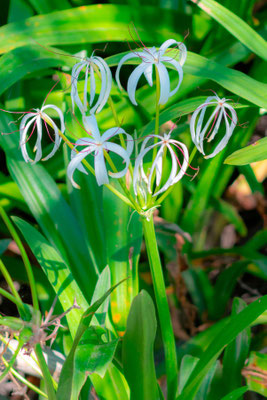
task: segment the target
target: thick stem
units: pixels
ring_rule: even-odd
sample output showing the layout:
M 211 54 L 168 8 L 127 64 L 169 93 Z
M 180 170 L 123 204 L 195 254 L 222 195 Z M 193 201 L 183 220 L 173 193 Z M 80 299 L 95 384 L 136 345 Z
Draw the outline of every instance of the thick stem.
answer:
M 178 374 L 175 342 L 168 303 L 167 299 L 165 286 L 161 263 L 156 240 L 153 218 L 151 216 L 150 220 L 143 218 L 142 221 L 146 246 L 147 250 L 154 289 L 162 336 L 165 355 L 165 360 L 167 380 L 167 387 L 168 391 L 167 398 L 169 400 L 174 400 L 176 395 L 178 380 Z

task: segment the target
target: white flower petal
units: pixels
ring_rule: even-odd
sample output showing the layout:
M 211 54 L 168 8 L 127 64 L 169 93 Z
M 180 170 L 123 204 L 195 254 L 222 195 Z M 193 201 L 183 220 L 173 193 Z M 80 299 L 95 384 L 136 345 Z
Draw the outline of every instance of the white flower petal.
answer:
M 31 125 L 35 123 L 37 118 L 36 114 L 32 113 L 29 114 L 24 116 L 21 122 L 20 127 L 20 144 L 22 155 L 26 163 L 27 162 L 32 161 L 29 156 L 27 150 L 26 146 L 27 140 L 27 134 L 29 129 Z M 31 117 L 35 116 L 34 117 L 34 118 Z M 30 121 L 27 120 L 31 119 L 30 120 Z
M 151 184 L 155 169 L 156 171 L 156 186 L 159 186 L 162 176 L 162 167 L 163 155 L 164 149 L 166 145 L 164 144 L 159 144 L 163 142 L 159 142 L 156 144 L 161 146 L 160 147 L 154 160 L 151 167 L 148 180 L 148 189 L 151 194 L 152 189 L 151 186 Z
M 151 65 L 148 65 L 144 72 L 144 74 L 147 80 L 148 84 L 152 87 L 153 83 L 153 64 L 149 64 Z
M 96 110 L 97 113 L 100 112 L 106 103 L 110 94 L 112 83 L 112 75 L 110 69 L 107 64 L 102 58 L 95 56 L 94 59 L 95 64 L 99 67 L 100 72 L 101 76 L 101 88 L 98 101 L 97 102 L 94 108 L 94 110 L 91 110 L 91 114 L 92 113 Z
M 116 72 L 115 77 L 117 84 L 120 89 L 122 89 L 121 82 L 120 84 L 119 76 L 120 70 L 123 64 L 124 63 L 130 59 L 135 58 L 139 58 L 139 54 L 142 52 L 134 52 L 136 53 L 131 53 L 127 54 L 123 57 L 122 58 L 119 63 Z
M 94 139 L 99 142 L 101 141 L 101 137 L 97 123 L 96 119 L 94 115 L 89 115 L 91 116 L 83 116 L 83 123 L 87 131 L 92 134 L 93 139 Z
M 138 82 L 141 76 L 144 72 L 146 70 L 147 66 L 147 65 L 143 63 L 137 67 L 131 74 L 128 80 L 127 89 L 128 95 L 130 100 L 133 104 L 137 106 L 137 103 L 135 99 L 135 93 Z
M 99 185 L 100 186 L 104 184 L 108 184 L 109 182 L 109 180 L 105 162 L 105 160 L 102 148 L 100 147 L 96 149 L 94 157 L 94 164 L 95 174 L 98 186 Z
M 45 161 L 51 158 L 55 153 L 58 149 L 60 145 L 62 139 L 61 138 L 58 133 L 58 128 L 54 121 L 45 113 L 43 113 L 44 118 L 49 121 L 52 126 L 54 130 L 55 140 L 54 145 L 52 150 L 46 157 L 41 160 L 44 161 Z
M 60 129 L 63 134 L 65 132 L 65 128 L 64 117 L 62 112 L 59 107 L 58 107 L 54 105 L 45 105 L 47 106 L 43 106 L 40 111 L 41 113 L 45 110 L 49 108 L 53 109 L 58 113 L 60 120 L 61 125 Z
M 124 148 L 117 144 L 113 143 L 106 143 L 102 146 L 107 150 L 112 151 L 112 152 L 117 154 L 122 158 L 125 163 L 125 167 L 122 171 L 114 173 L 115 172 L 108 171 L 109 175 L 115 178 L 119 178 L 123 177 L 126 173 L 128 169 L 130 163 L 130 159 L 128 154 Z
M 78 89 L 77 88 L 79 75 L 83 68 L 86 64 L 86 61 L 82 61 L 74 66 L 72 70 L 71 81 L 71 95 L 73 111 L 74 111 L 74 104 L 76 104 L 83 115 L 84 111 L 85 113 L 84 106 L 81 101 L 78 93 Z
M 31 163 L 34 164 L 41 160 L 42 154 L 41 140 L 42 138 L 42 121 L 40 115 L 38 115 L 36 119 L 36 123 L 37 139 L 34 148 L 34 152 L 36 149 L 36 154 L 33 162 Z
M 92 106 L 95 96 L 96 86 L 94 72 L 93 66 L 91 64 L 90 66 L 90 107 Z
M 160 93 L 159 104 L 164 104 L 167 102 L 170 95 L 170 81 L 167 69 L 166 68 L 162 63 L 157 63 L 159 64 L 155 64 L 159 74 L 160 86 Z
M 88 147 L 89 148 L 84 149 L 84 152 L 76 153 L 75 155 L 70 162 L 67 168 L 67 175 L 70 180 L 72 184 L 75 188 L 79 188 L 79 185 L 74 181 L 73 176 L 74 173 L 76 169 L 78 169 L 82 172 L 86 174 L 88 174 L 86 170 L 85 169 L 81 170 L 80 166 L 83 159 L 89 154 L 93 151 L 92 149 Z
M 181 66 L 176 60 L 172 59 L 170 60 L 167 61 L 167 62 L 174 66 L 178 74 L 178 83 L 176 87 L 171 91 L 170 92 L 169 97 L 172 97 L 178 90 L 183 79 L 183 70 Z

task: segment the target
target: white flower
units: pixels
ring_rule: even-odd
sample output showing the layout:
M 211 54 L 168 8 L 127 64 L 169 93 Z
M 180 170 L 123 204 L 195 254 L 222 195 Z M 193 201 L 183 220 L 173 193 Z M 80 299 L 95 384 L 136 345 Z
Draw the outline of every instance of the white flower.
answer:
M 87 131 L 91 133 L 91 137 L 82 138 L 77 141 L 74 148 L 71 153 L 71 160 L 67 169 L 67 174 L 73 186 L 79 189 L 79 187 L 73 179 L 73 174 L 76 169 L 86 174 L 88 173 L 83 166 L 81 161 L 89 154 L 94 153 L 94 167 L 96 179 L 99 186 L 110 182 L 108 176 L 109 175 L 115 178 L 122 178 L 126 173 L 130 163 L 130 156 L 133 150 L 134 143 L 132 137 L 123 130 L 122 128 L 116 127 L 108 129 L 102 136 L 100 134 L 95 116 L 93 116 L 85 117 L 84 116 L 83 121 Z M 125 167 L 122 171 L 114 173 L 107 170 L 104 154 L 104 150 L 115 153 L 120 156 L 125 164 Z M 115 143 L 109 142 L 109 140 L 119 134 L 123 134 L 126 135 L 127 144 L 126 149 Z M 84 149 L 77 153 L 76 150 L 77 146 L 84 146 Z
M 96 56 L 92 56 L 74 65 L 72 70 L 71 81 L 71 95 L 73 110 L 74 108 L 74 104 L 76 104 L 83 115 L 86 113 L 88 109 L 87 103 L 88 81 L 88 76 L 90 73 L 90 101 L 89 103 L 91 108 L 89 113 L 92 114 L 100 112 L 106 103 L 110 94 L 112 83 L 112 75 L 110 70 L 106 62 L 100 57 Z M 101 80 L 101 88 L 99 96 L 97 101 L 93 107 L 92 107 L 95 97 L 95 91 L 96 87 L 95 78 L 94 73 L 95 75 L 94 67 L 97 67 L 99 69 Z M 83 94 L 83 100 L 82 102 L 79 96 L 77 87 L 79 76 L 85 66 L 85 78 Z
M 26 162 L 30 162 L 34 164 L 39 161 L 42 157 L 42 149 L 41 145 L 42 135 L 42 120 L 44 121 L 45 127 L 48 134 L 51 140 L 54 141 L 54 146 L 52 150 L 42 161 L 45 161 L 52 157 L 58 149 L 61 142 L 61 138 L 59 135 L 59 129 L 55 123 L 44 111 L 50 108 L 54 110 L 58 113 L 60 120 L 60 129 L 63 134 L 65 129 L 63 114 L 61 110 L 57 106 L 53 105 L 46 105 L 39 109 L 35 109 L 36 112 L 31 112 L 26 114 L 22 119 L 20 125 L 20 145 L 23 157 Z M 37 129 L 37 139 L 33 150 L 36 154 L 34 160 L 30 158 L 27 151 L 26 144 L 34 132 L 35 128 Z M 51 125 L 54 131 L 54 135 L 55 139 L 53 140 L 50 135 L 48 126 L 47 122 Z M 27 135 L 29 130 L 32 125 L 32 129 L 28 138 Z
M 141 195 L 143 191 L 142 183 L 146 182 L 149 193 L 152 192 L 151 186 L 154 173 L 156 173 L 156 186 L 159 187 L 161 183 L 163 160 L 163 156 L 165 153 L 165 149 L 169 150 L 171 157 L 172 165 L 169 177 L 163 186 L 157 192 L 153 194 L 153 197 L 167 190 L 171 186 L 178 182 L 184 175 L 188 166 L 189 160 L 188 148 L 181 142 L 170 138 L 171 134 L 170 132 L 162 137 L 158 135 L 151 135 L 145 138 L 142 144 L 139 154 L 136 159 L 133 176 L 133 184 L 135 195 L 137 195 L 139 189 L 141 186 Z M 148 178 L 144 170 L 143 163 L 144 158 L 149 151 L 158 146 L 160 147 L 150 169 Z M 183 154 L 183 163 L 181 164 L 176 154 L 171 145 L 173 145 Z M 148 142 L 153 138 L 158 138 L 159 142 L 147 146 Z M 181 169 L 177 173 L 178 167 Z
M 223 119 L 225 123 L 225 133 L 222 139 L 217 145 L 212 153 L 205 157 L 206 159 L 211 158 L 218 154 L 227 144 L 230 138 L 237 123 L 237 116 L 235 111 L 233 107 L 227 104 L 228 99 L 220 99 L 215 93 L 215 96 L 211 96 L 206 99 L 205 103 L 196 109 L 192 116 L 190 123 L 190 128 L 192 140 L 199 151 L 205 156 L 204 147 L 204 139 L 206 138 L 209 143 L 215 138 Z M 205 115 L 206 111 L 210 105 L 214 105 L 215 108 L 211 115 L 203 127 L 203 122 Z M 232 115 L 228 115 L 226 108 L 230 113 Z M 229 124 L 228 118 L 232 121 Z M 207 132 L 210 127 L 209 133 Z
M 178 90 L 183 78 L 183 71 L 182 67 L 186 59 L 187 51 L 185 45 L 173 39 L 169 39 L 162 44 L 157 51 L 155 47 L 149 48 L 145 48 L 141 51 L 135 51 L 126 55 L 120 60 L 116 73 L 116 80 L 119 87 L 121 88 L 119 77 L 120 70 L 124 62 L 125 62 L 133 58 L 138 58 L 142 61 L 140 65 L 134 69 L 128 80 L 127 89 L 128 94 L 131 101 L 134 105 L 138 105 L 135 99 L 135 93 L 138 82 L 143 72 L 149 85 L 152 86 L 153 82 L 153 66 L 154 64 L 159 75 L 160 85 L 160 93 L 159 104 L 164 104 L 168 101 L 169 97 L 173 96 Z M 170 63 L 178 73 L 178 82 L 175 88 L 171 92 L 170 87 L 170 81 L 167 69 L 164 63 Z M 165 54 L 167 50 L 171 45 L 176 45 L 179 49 L 179 62 Z

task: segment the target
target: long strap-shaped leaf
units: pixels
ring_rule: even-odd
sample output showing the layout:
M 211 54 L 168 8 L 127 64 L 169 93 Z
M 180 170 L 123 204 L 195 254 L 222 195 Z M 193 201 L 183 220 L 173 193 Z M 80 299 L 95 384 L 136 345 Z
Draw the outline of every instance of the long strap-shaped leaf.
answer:
M 44 45 L 94 43 L 116 41 L 125 41 L 126 37 L 131 41 L 129 33 L 129 27 L 133 17 L 132 8 L 124 5 L 108 4 L 98 4 L 96 5 L 84 6 L 50 13 L 46 15 L 40 15 L 29 18 L 24 21 L 3 26 L 0 30 L 0 53 L 4 53 L 18 47 L 33 43 L 34 39 Z M 176 33 L 175 25 L 170 23 L 174 14 L 179 20 L 179 28 L 181 32 L 187 29 L 190 24 L 191 19 L 172 10 L 163 10 L 159 13 L 157 8 L 153 7 L 142 7 L 142 18 L 135 21 L 135 25 L 143 40 L 147 42 L 160 42 L 171 37 L 175 39 L 181 40 L 182 36 Z
M 99 308 L 104 302 L 116 287 L 122 283 L 122 281 L 112 287 L 99 299 L 92 304 L 84 313 L 82 317 L 78 326 L 77 330 L 72 347 L 69 354 L 66 359 L 61 372 L 57 394 L 57 399 L 66 399 L 64 400 L 72 399 L 72 392 L 74 372 L 74 360 L 76 351 L 79 343 L 84 333 L 87 329 L 91 322 L 94 315 Z
M 223 6 L 217 2 L 212 0 L 190 0 L 196 4 L 204 11 L 222 25 L 233 35 L 241 42 L 249 48 L 253 52 L 265 60 L 267 60 L 267 42 L 250 27 L 249 25 L 236 15 Z
M 214 339 L 210 345 L 203 354 L 193 371 L 186 385 L 178 399 L 181 400 L 193 400 L 207 372 L 212 364 L 218 357 L 226 345 L 230 343 L 237 335 L 249 326 L 267 309 L 267 295 L 255 301 L 234 317 L 231 317 L 223 329 Z

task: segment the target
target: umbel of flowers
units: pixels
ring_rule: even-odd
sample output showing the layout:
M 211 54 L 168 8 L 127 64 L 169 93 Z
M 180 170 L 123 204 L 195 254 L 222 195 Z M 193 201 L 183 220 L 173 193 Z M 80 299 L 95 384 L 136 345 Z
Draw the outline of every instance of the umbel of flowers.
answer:
M 189 164 L 189 154 L 186 145 L 171 137 L 171 132 L 165 132 L 162 137 L 157 129 L 154 134 L 138 139 L 139 147 L 139 153 L 132 136 L 119 126 L 111 128 L 101 134 L 98 127 L 95 115 L 101 111 L 108 101 L 112 85 L 112 75 L 109 67 L 104 59 L 93 54 L 74 65 L 71 75 L 71 98 L 73 110 L 77 107 L 81 114 L 86 136 L 76 141 L 71 152 L 71 160 L 67 169 L 67 175 L 74 187 L 79 188 L 73 176 L 77 171 L 88 174 L 82 162 L 89 155 L 93 158 L 94 172 L 97 184 L 102 185 L 109 183 L 109 177 L 119 179 L 125 176 L 130 166 L 134 193 L 136 197 L 136 205 L 142 197 L 141 211 L 154 205 L 151 199 L 164 192 L 180 180 L 185 174 Z M 139 59 L 140 63 L 130 74 L 127 85 L 127 90 L 130 101 L 137 106 L 135 95 L 138 83 L 143 73 L 150 87 L 156 82 L 158 94 L 158 107 L 167 103 L 168 99 L 178 91 L 183 78 L 183 66 L 186 61 L 187 51 L 185 45 L 170 38 L 159 47 L 144 48 L 129 53 L 123 56 L 118 65 L 115 77 L 119 88 L 123 90 L 119 79 L 121 68 L 125 62 L 135 58 Z M 42 133 L 44 128 L 54 144 L 53 149 L 42 161 L 51 158 L 57 150 L 64 136 L 65 126 L 62 112 L 56 105 L 43 105 L 41 109 L 37 109 L 24 115 L 20 125 L 20 144 L 23 157 L 26 162 L 37 163 L 42 157 Z M 190 124 L 190 128 L 192 139 L 198 151 L 205 155 L 204 146 L 204 141 L 211 142 L 216 136 L 221 125 L 225 125 L 225 133 L 213 151 L 204 158 L 214 157 L 226 146 L 232 134 L 237 122 L 236 112 L 226 99 L 220 99 L 216 94 L 211 96 L 193 113 Z M 27 143 L 36 130 L 37 138 L 33 151 L 37 153 L 34 159 L 30 158 L 27 149 Z M 170 156 L 171 166 L 168 178 L 162 183 L 164 159 Z M 169 66 L 177 72 L 175 87 L 171 91 L 171 84 L 168 70 Z M 121 167 L 117 170 L 111 160 L 111 154 L 116 154 L 121 160 Z M 60 129 L 48 114 L 49 110 L 56 112 L 60 120 Z M 81 97 L 78 90 L 78 84 L 82 71 L 84 75 L 84 84 Z M 96 94 L 96 74 L 100 80 L 101 84 L 98 98 Z M 150 165 L 144 169 L 144 159 L 152 154 Z M 130 160 L 135 159 L 133 167 Z M 212 105 L 215 109 L 210 112 Z M 140 206 L 136 211 L 140 212 Z M 90 96 L 88 102 L 88 91 Z

